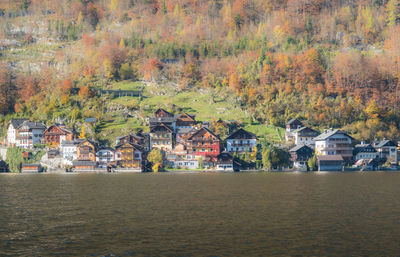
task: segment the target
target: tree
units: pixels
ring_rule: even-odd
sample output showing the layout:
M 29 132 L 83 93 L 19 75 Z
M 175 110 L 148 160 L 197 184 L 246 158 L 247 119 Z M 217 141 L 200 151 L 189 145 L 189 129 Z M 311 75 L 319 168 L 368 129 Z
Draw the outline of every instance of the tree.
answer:
M 148 161 L 153 164 L 153 171 L 156 172 L 157 172 L 159 167 L 162 167 L 163 163 L 163 156 L 160 150 L 158 149 L 154 149 L 148 154 L 147 159 Z
M 16 147 L 12 147 L 7 150 L 6 159 L 6 161 L 9 166 L 10 171 L 13 172 L 20 172 L 21 170 L 21 166 L 24 161 L 24 159 L 22 153 L 24 150 L 20 148 Z
M 389 0 L 386 6 L 386 12 L 387 16 L 386 21 L 389 26 L 395 26 L 398 22 L 400 18 L 400 2 L 397 0 Z
M 311 172 L 312 171 L 316 171 L 317 167 L 317 159 L 315 154 L 313 157 L 308 160 L 308 166 Z
M 81 132 L 79 136 L 80 139 L 86 139 L 86 135 L 85 126 L 83 123 L 82 127 Z

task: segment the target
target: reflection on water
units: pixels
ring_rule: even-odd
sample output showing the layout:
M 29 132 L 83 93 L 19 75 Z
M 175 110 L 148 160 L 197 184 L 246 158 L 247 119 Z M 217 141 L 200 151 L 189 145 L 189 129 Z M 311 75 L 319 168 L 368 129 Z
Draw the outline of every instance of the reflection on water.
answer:
M 50 255 L 69 256 L 222 256 L 336 256 L 398 256 L 400 252 L 400 173 L 339 173 L 323 174 L 255 173 L 251 174 L 164 174 L 50 175 L 46 174 L 32 175 L 0 175 L 0 255 L 46 256 Z

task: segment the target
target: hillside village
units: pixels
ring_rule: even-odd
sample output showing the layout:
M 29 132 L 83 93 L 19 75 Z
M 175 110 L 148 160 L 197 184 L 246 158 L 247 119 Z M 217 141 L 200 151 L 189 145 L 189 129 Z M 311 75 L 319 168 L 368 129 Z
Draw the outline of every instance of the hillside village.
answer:
M 328 129 L 321 132 L 305 126 L 299 119 L 293 119 L 287 122 L 284 142 L 278 143 L 269 142 L 242 128 L 239 123 L 220 120 L 213 122 L 197 122 L 195 115 L 184 113 L 173 114 L 159 107 L 148 120 L 149 132 L 140 131 L 116 137 L 114 146 L 103 145 L 87 137 L 84 125 L 79 134 L 72 128 L 65 125 L 61 122 L 47 126 L 41 122 L 34 122 L 27 119 L 11 119 L 7 126 L 7 136 L 3 142 L 6 152 L 6 161 L 0 161 L 0 170 L 6 172 L 108 172 L 185 171 L 222 171 L 229 172 L 245 170 L 326 171 L 398 169 L 398 142 L 384 139 L 371 142 L 358 142 L 348 134 L 340 130 Z M 97 122 L 96 118 L 88 118 L 84 121 L 88 126 Z M 15 159 L 22 160 L 15 164 Z

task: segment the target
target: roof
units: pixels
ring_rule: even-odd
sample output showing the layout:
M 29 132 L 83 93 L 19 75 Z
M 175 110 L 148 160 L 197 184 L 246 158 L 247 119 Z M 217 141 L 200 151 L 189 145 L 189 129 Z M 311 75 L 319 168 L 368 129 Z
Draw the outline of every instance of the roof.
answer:
M 313 151 L 311 148 L 303 144 L 298 144 L 300 145 L 297 145 L 289 150 L 289 152 L 296 152 L 301 149 L 305 147 L 306 148 L 311 149 L 309 150 Z
M 355 146 L 353 152 L 355 154 L 362 152 L 369 152 L 369 153 L 373 152 L 377 152 L 377 150 L 370 144 L 358 144 L 356 145 Z M 365 151 L 365 149 L 368 149 L 367 148 L 372 150 L 370 151 Z
M 177 134 L 185 134 L 189 133 L 194 130 L 194 131 L 198 131 L 196 129 L 192 128 L 181 127 L 180 129 L 178 126 L 177 130 Z
M 115 148 L 116 148 L 116 150 L 126 145 L 127 144 L 128 144 L 135 149 L 140 150 L 138 151 L 142 151 L 143 150 L 143 146 L 139 145 L 129 142 L 125 142 L 125 143 L 117 145 Z
M 98 143 L 92 140 L 88 139 L 82 139 L 82 141 L 78 144 L 80 145 L 86 141 L 93 145 L 93 146 L 97 147 L 98 145 Z
M 103 148 L 98 150 L 97 152 L 103 151 L 106 150 L 114 152 L 115 150 L 113 148 L 109 147 L 105 147 Z
M 295 133 L 299 133 L 300 135 L 308 133 L 311 133 L 317 135 L 321 134 L 319 132 L 312 129 L 308 127 L 302 127 L 297 129 L 296 129 L 292 131 L 293 135 Z
M 397 147 L 397 144 L 390 140 L 384 140 L 380 141 L 377 145 L 376 143 L 375 147 L 380 148 L 386 146 L 393 146 Z
M 186 116 L 187 117 L 193 121 L 195 121 L 195 115 L 193 115 L 186 113 L 181 113 L 183 114 L 179 114 L 175 115 L 175 118 L 178 119 L 183 116 Z
M 233 161 L 233 155 L 229 154 L 231 153 L 225 152 L 220 153 L 217 157 L 218 163 L 221 164 L 228 163 L 232 163 Z
M 206 127 L 202 127 L 202 128 L 193 134 L 187 139 L 190 140 L 198 134 L 204 131 L 208 132 L 209 133 L 213 136 L 218 140 L 221 141 L 221 139 L 215 134 L 207 128 Z
M 28 119 L 12 119 L 9 121 L 9 125 L 10 123 L 15 129 L 25 121 L 28 121 Z
M 73 165 L 76 166 L 96 166 L 96 162 L 90 161 L 75 160 L 74 162 L 73 160 Z
M 169 126 L 168 126 L 162 123 L 160 124 L 159 124 L 156 126 L 152 128 L 151 128 L 150 132 L 153 133 L 159 131 L 167 131 L 171 133 L 173 133 L 172 127 L 171 129 Z
M 87 118 L 83 121 L 86 122 L 97 122 L 97 119 L 95 118 Z
M 329 130 L 325 132 L 314 138 L 314 141 L 325 140 L 330 137 L 334 135 L 339 133 L 343 134 L 351 139 L 353 139 L 352 137 L 340 130 L 336 129 L 337 130 Z
M 31 129 L 41 129 L 45 130 L 46 128 L 46 127 L 43 123 L 39 122 L 32 122 L 28 120 L 25 121 L 18 126 L 18 128 L 24 126 L 28 126 L 30 130 Z
M 22 164 L 22 168 L 23 168 L 27 167 L 25 168 L 33 167 L 31 168 L 35 167 L 33 168 L 38 168 L 42 166 L 39 164 Z
M 287 124 L 288 125 L 294 124 L 295 123 L 302 124 L 301 121 L 300 121 L 297 119 L 292 119 L 288 121 Z
M 66 140 L 61 142 L 61 147 L 66 146 L 76 146 L 80 144 L 80 143 L 84 141 L 84 139 L 77 139 L 72 141 Z
M 317 157 L 319 161 L 344 161 L 343 157 L 340 155 L 318 155 Z
M 74 133 L 72 128 L 66 126 L 62 124 L 58 124 L 56 123 L 50 126 L 46 129 L 46 133 L 49 133 L 50 128 L 54 127 L 58 127 L 58 129 L 65 134 L 72 134 Z M 51 133 L 53 133 L 52 131 Z
M 243 129 L 244 128 L 240 128 L 227 137 L 227 141 L 229 139 L 257 139 L 256 135 Z

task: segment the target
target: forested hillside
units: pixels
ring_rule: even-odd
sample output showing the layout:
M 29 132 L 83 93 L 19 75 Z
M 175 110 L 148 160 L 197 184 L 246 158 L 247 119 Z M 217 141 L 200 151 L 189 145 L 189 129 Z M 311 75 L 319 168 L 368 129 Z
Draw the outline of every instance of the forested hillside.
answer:
M 0 109 L 3 123 L 12 116 L 31 117 L 38 120 L 51 121 L 61 118 L 72 124 L 79 123 L 86 117 L 96 117 L 104 123 L 97 130 L 105 132 L 107 122 L 127 118 L 111 113 L 107 98 L 96 95 L 95 89 L 113 89 L 118 81 L 143 81 L 145 86 L 152 85 L 151 93 L 146 97 L 156 96 L 166 88 L 177 94 L 192 92 L 189 96 L 196 99 L 196 89 L 209 96 L 210 103 L 227 102 L 233 113 L 242 112 L 246 114 L 233 117 L 244 123 L 282 126 L 290 117 L 307 120 L 309 126 L 320 128 L 333 127 L 342 128 L 358 139 L 389 138 L 400 139 L 399 83 L 400 75 L 400 0 L 170 0 L 0 0 Z M 138 128 L 142 125 L 140 118 L 145 117 L 153 107 L 164 103 L 155 101 L 142 103 L 132 99 L 122 105 L 136 116 Z M 168 108 L 184 108 L 175 103 L 168 103 Z

